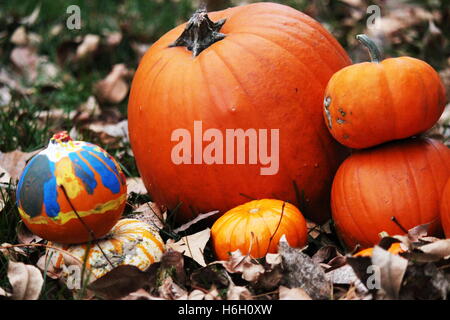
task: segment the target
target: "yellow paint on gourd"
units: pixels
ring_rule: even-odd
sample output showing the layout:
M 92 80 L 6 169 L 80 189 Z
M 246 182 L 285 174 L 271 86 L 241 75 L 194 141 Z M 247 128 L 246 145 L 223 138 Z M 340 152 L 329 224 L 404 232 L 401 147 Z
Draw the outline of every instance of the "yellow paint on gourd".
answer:
M 73 219 L 77 218 L 76 212 L 72 211 L 65 213 L 60 211 L 57 216 L 53 218 L 46 216 L 39 216 L 32 218 L 28 215 L 19 207 L 19 211 L 20 215 L 30 223 L 35 224 L 48 224 L 50 219 L 55 223 L 64 224 Z M 101 214 L 111 210 L 115 210 L 119 208 L 122 203 L 126 200 L 126 194 L 123 194 L 117 198 L 102 204 L 97 205 L 94 209 L 87 211 L 76 211 L 80 217 L 84 217 L 93 214 Z
M 72 199 L 76 198 L 84 189 L 81 180 L 77 179 L 74 173 L 71 160 L 67 157 L 62 159 L 56 163 L 55 173 L 57 185 L 63 185 L 67 193 L 69 198 Z

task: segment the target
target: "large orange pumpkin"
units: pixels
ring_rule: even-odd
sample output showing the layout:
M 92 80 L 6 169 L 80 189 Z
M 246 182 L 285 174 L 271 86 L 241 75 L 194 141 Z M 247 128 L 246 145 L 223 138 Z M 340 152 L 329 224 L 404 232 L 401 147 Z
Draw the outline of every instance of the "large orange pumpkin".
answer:
M 321 109 L 325 87 L 332 74 L 350 63 L 348 56 L 339 44 L 319 23 L 302 13 L 286 6 L 270 3 L 258 3 L 211 13 L 209 19 L 205 11 L 198 11 L 189 22 L 170 31 L 155 43 L 142 59 L 133 80 L 128 107 L 130 140 L 139 171 L 148 190 L 156 202 L 172 209 L 180 205 L 177 213 L 180 220 L 187 220 L 201 212 L 218 209 L 224 212 L 250 198 L 277 198 L 299 204 L 296 200 L 302 200 L 301 206 L 308 217 L 320 222 L 329 217 L 329 204 L 323 200 L 329 196 L 332 178 L 346 152 L 329 134 L 323 121 Z M 261 152 L 252 154 L 260 159 L 252 164 L 248 156 L 236 160 L 239 152 L 247 154 L 255 147 L 260 148 L 264 129 L 271 146 L 279 146 L 279 165 L 269 164 L 262 164 Z M 224 147 L 226 130 L 238 129 L 249 130 L 243 145 L 230 156 L 230 162 L 223 160 L 225 154 L 235 146 L 235 139 Z M 190 149 L 182 155 L 186 161 L 180 164 L 173 163 L 172 156 L 176 146 L 186 142 Z M 205 161 L 204 155 L 212 140 L 218 144 L 213 161 Z M 189 140 L 177 136 L 177 129 L 189 134 Z M 261 169 L 273 165 L 273 172 L 263 175 Z M 198 130 L 194 131 L 194 120 Z
M 215 253 L 220 260 L 228 260 L 230 253 L 239 249 L 243 254 L 249 254 L 254 258 L 259 258 L 263 257 L 268 253 L 273 253 L 277 252 L 278 244 L 280 239 L 284 234 L 290 246 L 295 247 L 303 247 L 307 241 L 307 231 L 306 222 L 300 211 L 293 205 L 280 200 L 268 199 L 254 200 L 234 208 L 228 211 L 215 222 L 211 230 L 211 236 Z
M 324 101 L 324 116 L 329 129 L 334 138 L 344 145 L 349 147 L 358 149 L 371 147 L 388 141 L 406 138 L 424 132 L 433 126 L 439 118 L 445 108 L 445 90 L 437 72 L 425 62 L 411 57 L 388 58 L 382 61 L 378 50 L 374 43 L 364 35 L 359 35 L 358 39 L 368 47 L 371 53 L 372 62 L 365 62 L 346 67 L 334 74 L 327 86 Z
M 379 147 L 356 152 L 342 163 L 335 176 L 332 188 L 331 202 L 333 218 L 340 236 L 351 250 L 357 243 L 364 247 L 371 247 L 379 242 L 379 232 L 386 231 L 389 235 L 404 234 L 405 230 L 421 224 L 432 223 L 429 234 L 435 234 L 440 228 L 440 220 L 439 216 L 441 196 L 446 182 L 450 175 L 450 149 L 438 141 L 431 139 L 411 139 L 403 141 L 392 142 Z
M 441 216 L 442 226 L 446 237 L 450 239 L 450 179 L 449 179 L 444 189 L 441 202 Z

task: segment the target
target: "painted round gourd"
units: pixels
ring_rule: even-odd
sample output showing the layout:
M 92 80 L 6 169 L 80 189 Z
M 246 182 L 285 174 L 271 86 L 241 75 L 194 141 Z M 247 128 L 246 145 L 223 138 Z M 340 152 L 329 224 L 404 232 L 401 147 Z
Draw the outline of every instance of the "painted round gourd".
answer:
M 350 250 L 358 244 L 365 248 L 374 246 L 380 241 L 379 233 L 384 231 L 391 235 L 405 234 L 405 230 L 427 223 L 431 223 L 429 235 L 436 235 L 440 230 L 440 200 L 445 184 L 450 176 L 450 149 L 436 139 L 420 138 L 388 143 L 381 146 L 356 152 L 344 161 L 338 170 L 333 182 L 331 200 L 332 214 L 338 233 Z
M 307 231 L 306 222 L 302 214 L 294 205 L 280 200 L 268 199 L 254 200 L 234 208 L 230 210 L 220 217 L 213 225 L 211 231 L 212 243 L 217 257 L 221 260 L 228 260 L 229 253 L 238 249 L 244 254 L 250 253 L 253 258 L 259 258 L 263 257 L 268 253 L 273 253 L 277 252 L 278 244 L 281 237 L 285 235 L 288 242 L 291 247 L 303 247 L 307 241 Z
M 446 238 L 450 238 L 450 178 L 446 184 L 442 197 L 441 204 L 441 219 L 443 230 L 445 234 Z
M 120 218 L 125 206 L 127 194 L 126 179 L 121 169 L 117 163 L 105 150 L 91 143 L 80 141 L 73 141 L 66 132 L 59 132 L 52 137 L 47 148 L 32 158 L 25 168 L 20 178 L 17 189 L 16 200 L 20 215 L 23 221 L 32 232 L 47 240 L 63 243 L 80 243 L 104 236 Z
M 446 100 L 444 87 L 437 72 L 424 61 L 410 57 L 400 57 L 381 60 L 379 51 L 375 44 L 365 35 L 358 35 L 358 39 L 369 48 L 371 54 L 372 62 L 365 62 L 352 65 L 342 69 L 335 73 L 328 83 L 324 100 L 324 117 L 330 131 L 334 138 L 347 147 L 359 149 L 371 147 L 389 141 L 406 138 L 426 131 L 436 123 L 444 110 Z
M 189 22 L 170 31 L 153 44 L 141 61 L 133 80 L 128 107 L 130 141 L 139 171 L 147 189 L 157 203 L 171 209 L 177 208 L 177 218 L 182 221 L 191 219 L 199 213 L 218 209 L 223 213 L 244 202 L 250 197 L 255 199 L 276 197 L 302 206 L 304 215 L 319 223 L 328 220 L 330 211 L 328 201 L 333 175 L 347 154 L 346 150 L 330 136 L 322 117 L 322 104 L 325 87 L 332 74 L 350 64 L 350 59 L 338 42 L 316 21 L 295 9 L 275 3 L 254 3 L 207 14 L 203 11 L 197 12 Z M 172 135 L 180 130 L 189 133 L 192 140 L 181 164 L 172 160 L 172 152 L 182 139 L 177 140 Z M 248 132 L 243 148 L 239 149 L 236 137 L 231 145 L 226 142 L 226 131 L 238 129 Z M 260 144 L 267 147 L 268 156 L 273 155 L 271 165 L 263 163 L 257 149 L 255 162 L 251 162 L 249 154 Z M 232 147 L 235 151 L 233 159 L 228 162 L 225 157 Z M 194 128 L 194 121 L 201 122 L 203 133 Z M 279 145 L 279 157 L 271 152 L 272 146 Z M 262 174 L 261 169 L 270 167 L 274 170 L 268 174 Z M 268 140 L 263 140 L 260 130 L 266 130 Z M 246 154 L 239 164 L 238 152 Z M 279 130 L 279 139 L 275 138 L 272 130 Z M 216 140 L 209 133 L 224 137 Z M 249 147 L 249 136 L 256 137 L 253 141 Z
M 81 265 L 86 256 L 86 268 L 91 271 L 95 278 L 99 278 L 114 268 L 120 265 L 133 265 L 144 271 L 153 263 L 159 261 L 165 249 L 164 244 L 157 230 L 148 224 L 135 219 L 121 219 L 117 223 L 104 238 L 97 240 L 90 244 L 90 250 L 87 254 L 88 244 L 68 245 L 54 243 L 50 243 L 51 246 L 61 249 L 70 254 L 65 256 L 69 259 L 69 264 L 73 264 L 72 259 L 77 258 Z M 54 267 L 61 270 L 66 263 L 64 259 L 65 255 L 58 250 L 49 248 L 47 251 L 47 256 L 53 255 Z

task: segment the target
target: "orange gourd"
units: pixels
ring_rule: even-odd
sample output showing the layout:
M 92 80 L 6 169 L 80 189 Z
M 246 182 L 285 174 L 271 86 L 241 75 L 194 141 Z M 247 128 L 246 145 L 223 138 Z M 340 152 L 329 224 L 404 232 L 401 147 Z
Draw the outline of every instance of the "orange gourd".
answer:
M 406 138 L 426 131 L 435 124 L 443 112 L 445 105 L 445 90 L 437 72 L 425 62 L 411 57 L 403 57 L 391 58 L 381 61 L 380 54 L 375 44 L 366 35 L 360 35 L 356 37 L 368 47 L 371 54 L 372 62 L 365 62 L 352 65 L 342 69 L 332 76 L 329 82 L 325 93 L 324 104 L 324 117 L 332 136 L 342 144 L 349 147 L 358 149 L 371 147 L 388 141 Z
M 280 200 L 266 199 L 261 200 L 254 200 L 234 208 L 228 211 L 215 222 L 211 230 L 211 234 L 214 250 L 217 257 L 221 260 L 227 260 L 230 252 L 233 252 L 239 249 L 243 254 L 249 254 L 254 258 L 259 258 L 263 257 L 268 253 L 273 253 L 277 252 L 278 242 L 284 234 L 290 246 L 295 247 L 303 247 L 307 241 L 307 231 L 306 222 L 302 214 L 294 205 Z
M 397 255 L 406 251 L 402 248 L 402 246 L 400 242 L 395 242 L 397 243 L 393 243 L 387 250 L 389 252 L 393 254 Z M 373 247 L 369 248 L 367 248 L 358 252 L 352 256 L 356 257 L 360 256 L 361 257 L 371 257 L 373 253 Z
M 441 202 L 441 217 L 442 225 L 446 238 L 450 238 L 450 178 L 444 189 Z
M 329 218 L 329 203 L 323 199 L 328 198 L 334 173 L 347 153 L 330 135 L 322 118 L 322 104 L 325 87 L 332 74 L 350 63 L 349 57 L 335 39 L 316 21 L 293 8 L 273 3 L 256 3 L 207 14 L 199 10 L 189 22 L 170 31 L 152 45 L 141 61 L 133 80 L 128 108 L 130 141 L 139 171 L 150 194 L 156 202 L 171 209 L 177 208 L 177 218 L 188 221 L 199 213 L 217 209 L 223 212 L 245 201 L 246 197 L 257 198 L 274 197 L 301 205 L 306 216 L 320 223 Z M 212 140 L 203 134 L 209 129 L 224 136 L 228 129 L 253 130 L 261 140 L 260 130 L 267 130 L 267 146 L 271 140 L 273 130 L 279 130 L 279 167 L 273 174 L 261 175 L 262 162 L 251 163 L 248 154 L 259 144 L 247 137 L 242 148 L 237 147 L 228 165 L 224 159 L 228 150 L 238 144 L 234 138 L 232 144 L 217 148 L 216 160 L 210 164 L 202 158 Z M 174 163 L 171 155 L 181 139 L 174 141 L 173 134 L 179 129 L 188 133 L 192 139 L 183 163 Z M 203 127 L 203 131 L 194 131 L 194 120 Z M 246 154 L 244 161 L 238 163 L 237 152 Z
M 379 240 L 379 233 L 385 231 L 390 235 L 405 234 L 407 230 L 421 224 L 432 223 L 430 230 L 430 235 L 435 234 L 440 230 L 440 200 L 445 185 L 450 175 L 450 150 L 442 143 L 432 139 L 424 138 L 392 142 L 375 148 L 358 151 L 344 161 L 338 170 L 333 182 L 331 200 L 332 214 L 338 233 L 351 250 L 358 244 L 365 248 L 374 246 Z

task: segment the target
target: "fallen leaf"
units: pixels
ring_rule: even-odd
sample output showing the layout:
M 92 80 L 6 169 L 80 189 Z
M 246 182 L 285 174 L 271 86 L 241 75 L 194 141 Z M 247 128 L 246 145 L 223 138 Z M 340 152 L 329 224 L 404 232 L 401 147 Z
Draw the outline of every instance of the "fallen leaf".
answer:
M 37 49 L 33 47 L 27 46 L 22 46 L 20 47 L 16 47 L 12 50 L 10 54 L 10 58 L 13 63 L 26 78 L 30 81 L 34 81 L 38 74 L 37 69 L 39 62 L 39 58 L 37 54 Z
M 127 96 L 129 88 L 129 83 L 124 79 L 130 78 L 133 72 L 126 68 L 125 64 L 116 64 L 106 78 L 96 83 L 95 88 L 95 92 L 98 99 L 102 102 L 106 102 L 116 104 L 120 102 Z
M 205 295 L 204 300 L 222 300 L 222 299 L 217 288 L 214 288 L 214 287 Z
M 232 284 L 229 276 L 223 268 L 216 264 L 209 264 L 208 266 L 194 270 L 190 276 L 190 285 L 195 288 L 202 288 L 209 291 L 212 287 L 221 288 L 228 288 Z
M 265 259 L 266 263 L 270 265 L 273 269 L 273 267 L 281 264 L 282 262 L 282 258 L 281 254 L 277 253 L 268 253 L 267 255 L 266 253 Z
M 148 202 L 141 205 L 137 208 L 133 210 L 131 217 L 138 220 L 142 221 L 152 226 L 153 226 L 159 230 L 164 228 L 164 222 L 168 216 L 166 212 L 162 213 L 160 207 L 156 203 L 152 202 Z
M 253 298 L 251 292 L 245 287 L 232 285 L 227 291 L 227 299 L 230 300 L 253 300 Z
M 280 286 L 279 291 L 279 300 L 312 300 L 310 296 L 308 295 L 304 289 L 300 288 L 291 288 L 291 289 L 284 286 Z
M 113 269 L 103 276 L 97 279 L 88 285 L 88 288 L 94 292 L 97 295 L 107 299 L 116 299 L 124 297 L 146 285 L 148 281 L 148 277 L 147 273 L 132 265 L 121 265 Z
M 17 150 L 11 152 L 5 153 L 0 152 L 0 166 L 11 176 L 13 180 L 18 180 L 21 174 L 27 163 L 32 157 L 44 149 L 39 149 L 32 152 L 24 152 Z
M 128 132 L 128 120 L 123 120 L 117 123 L 111 124 L 110 124 L 103 122 L 97 122 L 91 123 L 88 127 L 88 129 L 96 133 L 100 134 L 104 134 L 110 137 L 115 138 L 120 138 L 125 142 L 129 141 Z
M 445 239 L 443 240 L 439 240 L 435 242 L 421 246 L 418 248 L 424 253 L 436 256 L 440 258 L 446 259 L 450 258 L 450 239 Z
M 16 261 L 18 260 L 20 256 L 25 257 L 27 256 L 27 254 L 22 248 L 14 246 L 8 243 L 2 243 L 0 246 L 0 251 L 4 256 L 10 260 Z
M 316 263 L 307 255 L 299 249 L 290 247 L 290 246 L 283 234 L 278 246 L 278 251 L 282 257 L 285 276 L 282 280 L 282 284 L 288 287 L 293 288 L 299 287 L 304 289 L 312 299 L 327 299 L 331 298 L 332 284 L 327 278 L 324 271 L 320 265 Z
M 121 300 L 165 300 L 165 299 L 153 296 L 143 289 L 139 289 L 136 291 L 131 293 L 126 296 L 121 298 Z
M 250 257 L 250 255 L 243 255 L 239 249 L 230 253 L 230 258 L 226 261 L 221 261 L 222 264 L 229 273 L 242 273 L 242 278 L 247 281 L 252 282 L 257 280 L 265 271 L 264 267 L 255 260 Z
M 186 230 L 196 223 L 209 217 L 218 213 L 220 212 L 216 210 L 217 211 L 212 211 L 207 213 L 199 214 L 197 217 L 190 221 L 184 224 L 178 228 L 174 230 L 173 231 L 173 232 L 178 233 Z
M 332 245 L 327 245 L 322 247 L 312 256 L 312 260 L 316 263 L 327 263 L 334 258 L 338 256 L 342 256 L 338 251 L 336 247 Z
M 0 287 L 0 297 L 11 297 L 12 294 L 6 291 L 4 291 L 6 290 Z
M 8 270 L 7 275 L 10 283 L 12 287 L 12 293 L 11 298 L 14 300 L 36 300 L 39 298 L 43 283 L 43 278 L 41 273 L 38 268 L 34 266 L 25 264 L 21 262 L 15 262 L 10 260 L 8 263 Z
M 186 274 L 184 268 L 184 259 L 182 253 L 176 251 L 171 248 L 166 246 L 166 250 L 161 258 L 160 263 L 160 267 L 158 277 L 158 281 L 162 281 L 168 276 L 172 277 L 176 281 L 181 284 L 184 284 L 186 278 Z
M 426 223 L 428 224 L 422 224 L 408 230 L 408 234 L 407 235 L 410 241 L 412 242 L 416 242 L 420 240 L 420 238 L 427 236 L 430 225 L 430 223 Z
M 28 38 L 26 30 L 27 29 L 23 26 L 19 26 L 13 33 L 11 36 L 10 40 L 11 42 L 12 43 L 18 46 L 23 46 L 27 44 L 28 42 Z
M 19 223 L 16 229 L 17 239 L 18 237 L 18 242 L 22 244 L 26 244 L 37 243 L 42 241 L 44 240 L 40 237 L 34 234 L 22 223 Z
M 400 298 L 404 300 L 430 300 L 439 299 L 446 300 L 450 287 L 448 276 L 433 263 L 415 263 L 409 265 L 405 273 L 402 287 L 400 293 Z
M 188 300 L 203 300 L 206 294 L 203 291 L 196 289 L 191 292 L 190 292 L 188 296 Z
M 191 258 L 203 267 L 207 265 L 206 264 L 203 253 L 205 247 L 210 238 L 210 229 L 208 228 L 204 230 L 194 234 L 183 237 L 178 241 L 174 243 L 168 241 L 165 246 L 185 255 L 186 256 Z
M 405 272 L 408 265 L 408 260 L 397 255 L 391 253 L 385 250 L 378 246 L 374 246 L 372 255 L 371 260 L 373 264 L 378 267 L 380 274 L 380 283 L 381 289 L 386 293 L 386 298 L 391 299 L 398 299 L 398 295 Z
M 100 41 L 100 36 L 93 34 L 89 34 L 85 35 L 83 40 L 81 44 L 77 47 L 76 56 L 77 60 L 83 59 L 90 56 L 96 51 L 97 51 Z
M 39 16 L 41 8 L 41 6 L 39 3 L 35 8 L 30 15 L 27 16 L 22 18 L 20 21 L 21 24 L 27 25 L 29 26 L 34 24 L 37 20 Z
M 168 278 L 165 278 L 162 284 L 158 289 L 160 296 L 165 299 L 170 300 L 186 300 L 188 297 L 187 291 L 183 289 L 175 283 L 171 277 L 166 277 Z
M 129 177 L 126 179 L 127 187 L 127 192 L 129 196 L 131 193 L 142 194 L 146 194 L 148 193 L 144 184 L 142 180 L 142 178 L 134 177 Z

